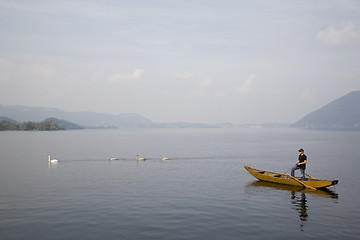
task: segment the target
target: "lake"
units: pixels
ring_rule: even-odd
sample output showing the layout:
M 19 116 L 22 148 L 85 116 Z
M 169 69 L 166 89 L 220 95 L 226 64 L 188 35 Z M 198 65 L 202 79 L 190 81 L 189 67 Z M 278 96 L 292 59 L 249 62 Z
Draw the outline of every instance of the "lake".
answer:
M 250 129 L 158 129 L 136 130 L 88 130 L 45 132 L 0 132 L 0 239 L 157 239 L 324 239 L 358 239 L 360 218 L 359 198 L 360 194 L 360 132 L 322 131 L 311 131 L 287 128 L 281 129 Z M 330 191 L 312 191 L 257 181 L 244 169 L 243 165 L 278 172 L 285 172 L 297 162 L 298 148 L 304 148 L 308 158 L 307 173 L 320 179 L 339 179 L 339 184 Z M 59 163 L 48 163 L 47 155 L 59 159 Z M 136 161 L 136 154 L 149 159 L 145 161 Z M 171 159 L 161 162 L 160 155 Z M 110 156 L 120 160 L 109 161 Z

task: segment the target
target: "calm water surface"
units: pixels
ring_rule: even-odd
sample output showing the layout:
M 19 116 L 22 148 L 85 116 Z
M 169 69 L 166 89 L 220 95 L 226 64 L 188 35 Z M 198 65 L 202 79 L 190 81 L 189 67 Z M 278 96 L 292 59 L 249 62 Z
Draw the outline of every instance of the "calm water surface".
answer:
M 200 239 L 320 239 L 357 239 L 359 235 L 360 213 L 359 207 L 360 187 L 360 132 L 320 132 L 291 129 L 176 129 L 153 130 L 91 130 L 48 132 L 0 132 L 0 239 Z M 297 160 L 298 150 L 301 146 L 308 157 L 307 173 L 318 178 L 339 179 L 339 184 L 331 192 L 311 191 L 274 184 L 259 182 L 244 170 L 243 165 L 285 173 Z M 61 161 L 55 164 L 48 164 L 47 159 L 48 154 Z M 136 154 L 149 160 L 142 162 L 136 161 Z M 160 161 L 160 154 L 171 159 L 167 161 Z M 108 161 L 109 156 L 118 157 L 118 161 Z

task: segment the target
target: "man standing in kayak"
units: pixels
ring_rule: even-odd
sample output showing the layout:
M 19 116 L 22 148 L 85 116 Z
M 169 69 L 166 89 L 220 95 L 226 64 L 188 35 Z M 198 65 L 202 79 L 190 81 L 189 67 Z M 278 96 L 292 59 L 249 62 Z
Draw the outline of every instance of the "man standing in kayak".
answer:
M 302 148 L 298 150 L 299 152 L 298 162 L 295 165 L 292 169 L 291 172 L 291 176 L 295 177 L 295 170 L 300 169 L 302 176 L 301 180 L 305 180 L 305 172 L 307 160 L 306 154 L 305 156 L 304 151 Z

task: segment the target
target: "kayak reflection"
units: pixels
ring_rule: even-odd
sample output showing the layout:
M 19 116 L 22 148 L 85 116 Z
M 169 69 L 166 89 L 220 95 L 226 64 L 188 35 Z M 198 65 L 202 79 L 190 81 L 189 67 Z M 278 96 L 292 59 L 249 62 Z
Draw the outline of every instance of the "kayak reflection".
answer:
M 271 188 L 275 190 L 279 190 L 291 192 L 290 193 L 291 204 L 293 205 L 292 209 L 296 210 L 298 212 L 300 220 L 300 230 L 304 232 L 304 224 L 308 219 L 308 202 L 306 194 L 313 195 L 317 197 L 322 197 L 327 198 L 338 199 L 338 194 L 333 191 L 328 189 L 316 190 L 311 190 L 307 188 L 303 187 L 293 186 L 273 183 L 269 182 L 261 181 L 255 181 L 248 184 L 246 188 Z
M 338 193 L 337 193 L 332 190 L 328 189 L 320 189 L 314 190 L 308 189 L 304 187 L 287 185 L 279 184 L 263 181 L 253 181 L 246 186 L 249 187 L 263 187 L 272 188 L 278 190 L 283 190 L 291 192 L 297 192 L 309 194 L 313 194 L 317 196 L 329 198 L 338 199 Z

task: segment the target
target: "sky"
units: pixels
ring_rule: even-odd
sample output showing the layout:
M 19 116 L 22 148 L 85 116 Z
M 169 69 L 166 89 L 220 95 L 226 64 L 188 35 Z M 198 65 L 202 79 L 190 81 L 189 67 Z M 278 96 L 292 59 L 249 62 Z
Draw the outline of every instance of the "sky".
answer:
M 156 122 L 198 122 L 209 123 L 230 122 L 238 124 L 292 123 L 332 101 L 352 91 L 360 89 L 360 1 L 340 0 L 307 0 L 303 1 L 281 0 L 251 0 L 245 1 L 227 0 L 209 1 L 189 0 L 178 1 L 172 0 L 31 0 L 0 0 L 0 105 L 20 105 L 56 108 L 69 111 L 89 111 L 113 114 L 128 113 L 137 113 Z

